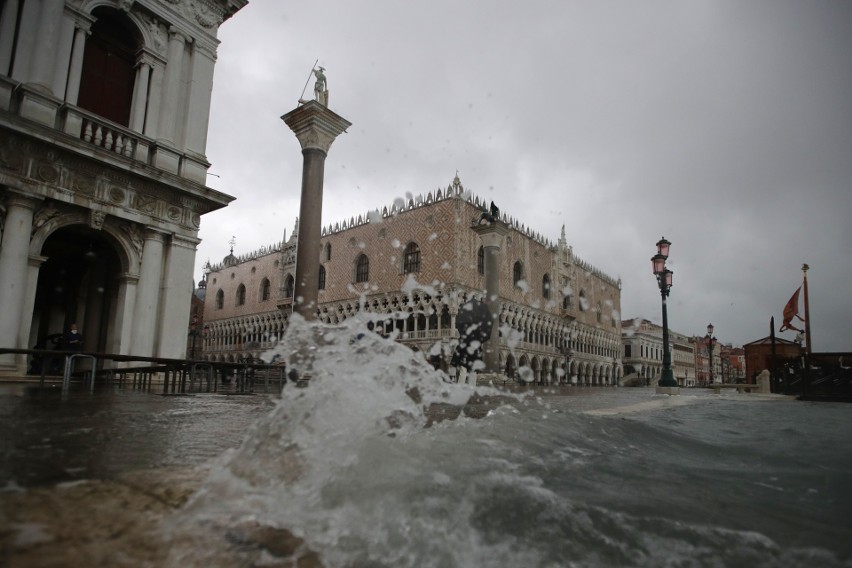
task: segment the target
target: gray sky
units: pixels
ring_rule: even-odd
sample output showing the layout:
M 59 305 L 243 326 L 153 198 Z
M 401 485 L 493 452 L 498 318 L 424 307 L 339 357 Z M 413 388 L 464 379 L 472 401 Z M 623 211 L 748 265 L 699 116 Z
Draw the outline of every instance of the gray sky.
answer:
M 470 1 L 328 0 L 306 3 L 254 0 L 221 27 L 207 153 L 212 165 L 209 186 L 238 198 L 231 206 L 203 217 L 195 278 L 205 261 L 219 262 L 228 253 L 230 236 L 236 236 L 236 255 L 289 237 L 298 211 L 302 161 L 299 143 L 279 117 L 296 107 L 315 59 L 326 68 L 331 108 L 354 125 L 333 144 L 326 162 L 323 225 L 332 224 L 405 197 L 447 187 L 458 169 L 463 185 L 555 242 L 562 224 L 577 256 L 623 281 L 621 315 L 661 321 L 660 295 L 649 263 L 661 235 L 673 242 L 669 264 L 675 275 L 669 303 L 669 326 L 680 333 L 703 335 L 712 321 L 719 341 L 741 345 L 768 335 L 771 315 L 779 326 L 784 305 L 802 281 L 801 264 L 807 263 L 814 351 L 851 351 L 852 299 L 852 3 L 846 0 L 618 1 Z M 312 97 L 312 77 L 304 96 Z

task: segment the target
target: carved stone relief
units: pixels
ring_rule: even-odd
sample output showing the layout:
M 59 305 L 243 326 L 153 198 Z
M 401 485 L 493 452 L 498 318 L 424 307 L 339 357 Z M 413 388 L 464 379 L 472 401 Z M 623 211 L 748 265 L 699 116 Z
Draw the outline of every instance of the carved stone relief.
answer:
M 136 202 L 135 204 L 137 209 L 145 213 L 153 213 L 156 208 L 156 200 L 154 197 L 144 194 L 140 193 L 136 195 Z
M 107 196 L 110 201 L 115 204 L 124 204 L 126 196 L 126 192 L 122 189 L 116 186 L 111 186 L 107 192 Z
M 92 229 L 98 230 L 102 229 L 107 214 L 101 211 L 94 210 L 90 210 L 89 225 Z
M 32 235 L 49 221 L 60 214 L 60 210 L 53 206 L 52 204 L 48 203 L 37 210 L 34 214 L 31 232 Z
M 0 166 L 1 168 L 17 172 L 22 170 L 25 161 L 22 152 L 17 148 L 13 147 L 11 141 L 0 147 Z
M 86 195 L 92 195 L 94 192 L 97 185 L 97 179 L 94 175 L 77 172 L 73 174 L 72 189 Z
M 135 223 L 123 223 L 121 228 L 127 235 L 140 261 L 143 252 L 144 242 L 142 235 Z
M 60 170 L 56 165 L 43 162 L 39 162 L 35 168 L 35 175 L 38 180 L 48 183 L 55 183 L 59 180 L 60 174 Z

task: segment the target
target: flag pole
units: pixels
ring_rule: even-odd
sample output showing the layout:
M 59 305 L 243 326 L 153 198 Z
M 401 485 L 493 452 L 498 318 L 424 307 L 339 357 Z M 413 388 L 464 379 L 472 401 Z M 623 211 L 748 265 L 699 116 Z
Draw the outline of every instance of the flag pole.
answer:
M 803 264 L 802 268 L 803 274 L 804 301 L 805 321 L 805 328 L 806 350 L 807 354 L 810 355 L 812 350 L 810 325 L 809 304 L 809 300 L 807 278 L 807 272 L 809 268 L 808 264 Z

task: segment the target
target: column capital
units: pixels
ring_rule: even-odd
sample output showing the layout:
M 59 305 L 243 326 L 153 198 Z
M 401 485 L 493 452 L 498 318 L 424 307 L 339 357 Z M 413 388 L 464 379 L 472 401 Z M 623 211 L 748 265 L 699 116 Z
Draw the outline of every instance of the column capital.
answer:
M 280 117 L 291 129 L 296 136 L 303 150 L 316 149 L 326 154 L 334 140 L 349 127 L 352 123 L 341 117 L 316 101 L 310 101 Z
M 472 230 L 478 234 L 483 241 L 483 245 L 487 248 L 501 248 L 503 244 L 505 236 L 512 230 L 507 224 L 501 221 L 496 220 L 490 222 L 471 226 Z
M 171 240 L 172 246 L 176 246 L 188 249 L 194 251 L 196 250 L 197 246 L 201 241 L 200 239 L 188 236 L 177 234 L 173 234 Z
M 164 242 L 171 234 L 170 232 L 155 227 L 145 226 L 143 235 L 145 240 L 155 240 L 160 242 Z
M 44 201 L 43 197 L 36 196 L 18 191 L 12 188 L 7 187 L 5 190 L 5 204 L 7 208 L 11 206 L 17 206 L 32 210 L 36 209 L 40 203 Z M 2 200 L 3 195 L 0 195 L 0 200 Z

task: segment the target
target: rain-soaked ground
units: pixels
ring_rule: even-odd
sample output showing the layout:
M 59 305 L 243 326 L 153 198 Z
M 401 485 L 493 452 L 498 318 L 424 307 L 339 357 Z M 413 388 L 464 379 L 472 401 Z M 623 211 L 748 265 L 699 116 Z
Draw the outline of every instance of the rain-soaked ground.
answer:
M 272 407 L 274 400 L 268 395 L 240 395 L 198 394 L 183 396 L 169 396 L 126 389 L 104 389 L 92 394 L 79 387 L 64 395 L 58 385 L 49 385 L 44 388 L 22 384 L 0 384 L 0 451 L 0 488 L 7 486 L 33 487 L 85 479 L 108 479 L 133 470 L 172 467 L 197 466 L 239 444 L 249 426 Z

